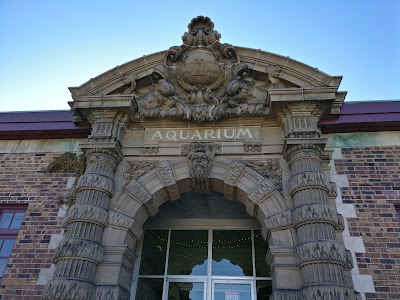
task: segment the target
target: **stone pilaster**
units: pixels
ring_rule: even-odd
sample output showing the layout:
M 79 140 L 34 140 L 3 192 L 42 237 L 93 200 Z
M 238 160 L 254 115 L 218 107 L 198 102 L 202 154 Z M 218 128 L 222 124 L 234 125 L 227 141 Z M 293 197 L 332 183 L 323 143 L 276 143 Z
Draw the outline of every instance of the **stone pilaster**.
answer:
M 343 244 L 337 240 L 336 231 L 341 225 L 341 221 L 338 217 L 335 209 L 329 200 L 330 187 L 327 179 L 322 170 L 322 161 L 324 154 L 325 141 L 322 137 L 317 125 L 318 118 L 311 113 L 312 109 L 307 109 L 307 112 L 296 110 L 301 106 L 292 106 L 287 116 L 283 120 L 282 125 L 285 135 L 285 155 L 291 170 L 291 177 L 289 181 L 289 189 L 293 199 L 293 204 L 292 218 L 297 237 L 297 244 L 295 248 L 295 255 L 297 263 L 301 270 L 302 282 L 302 288 L 299 294 L 299 299 L 354 299 L 354 293 L 349 287 L 345 274 L 345 269 L 349 264 L 349 259 Z
M 120 147 L 120 143 L 125 131 L 125 122 L 127 118 L 119 114 L 103 112 L 99 115 L 93 114 L 93 121 L 92 132 L 87 143 L 81 144 L 87 160 L 85 173 L 79 179 L 76 189 L 76 202 L 70 209 L 64 223 L 65 233 L 64 239 L 57 248 L 54 259 L 56 266 L 54 277 L 47 285 L 41 299 L 51 300 L 60 299 L 64 300 L 71 299 L 94 299 L 96 293 L 94 281 L 97 267 L 103 258 L 104 247 L 102 243 L 103 233 L 108 221 L 108 210 L 109 202 L 114 190 L 113 178 L 116 167 L 122 158 Z

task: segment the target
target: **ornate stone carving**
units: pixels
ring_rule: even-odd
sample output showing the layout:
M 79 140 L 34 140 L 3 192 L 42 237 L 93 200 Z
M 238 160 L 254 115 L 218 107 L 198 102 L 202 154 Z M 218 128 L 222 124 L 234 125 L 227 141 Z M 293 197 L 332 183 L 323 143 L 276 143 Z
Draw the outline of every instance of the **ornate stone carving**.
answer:
M 159 162 L 157 161 L 128 161 L 127 168 L 127 169 L 124 176 L 124 182 L 125 184 L 129 183 L 132 179 L 136 180 L 148 172 L 156 168 L 156 167 Z
M 248 167 L 252 169 L 271 181 L 273 182 L 278 190 L 282 191 L 282 170 L 280 164 L 280 160 L 278 159 L 265 159 L 267 160 L 263 160 L 245 161 L 246 160 L 240 161 L 243 163 Z
M 260 143 L 244 143 L 244 151 L 247 152 L 262 152 L 262 144 Z
M 225 177 L 224 184 L 224 196 L 228 199 L 233 200 L 234 198 L 234 193 L 235 187 L 240 179 L 241 176 L 246 167 L 242 162 L 236 161 L 232 161 L 228 170 Z
M 176 183 L 176 179 L 171 164 L 167 161 L 162 161 L 157 165 L 156 169 L 159 176 L 161 180 L 166 188 L 171 200 L 176 200 L 180 198 L 181 194 L 179 190 L 178 186 Z
M 304 223 L 311 222 L 320 222 L 318 221 L 328 222 L 336 226 L 338 221 L 337 216 L 335 209 L 325 204 L 309 204 L 296 207 L 293 211 L 293 222 L 296 226 L 296 227 Z
M 272 294 L 269 299 L 272 300 L 300 300 L 300 295 L 298 290 L 282 289 L 274 289 Z
M 64 222 L 64 228 L 69 222 L 76 221 L 88 221 L 96 223 L 102 225 L 107 223 L 108 213 L 105 209 L 95 205 L 90 205 L 80 204 L 78 205 L 73 205 L 69 210 Z
M 354 291 L 353 291 L 347 287 L 336 285 L 330 285 L 321 285 L 307 286 L 301 290 L 301 296 L 300 300 L 339 300 L 337 299 L 344 300 L 354 300 Z
M 268 230 L 280 229 L 281 228 L 287 227 L 292 225 L 292 211 L 289 209 L 286 210 L 278 213 L 268 217 L 269 218 L 265 218 L 265 224 Z
M 347 255 L 344 246 L 335 241 L 323 240 L 307 242 L 297 246 L 295 250 L 295 254 L 297 262 L 301 265 L 305 263 L 321 261 L 329 261 L 343 264 L 344 266 L 347 262 Z
M 207 17 L 201 16 L 192 19 L 188 26 L 188 32 L 184 33 L 182 39 L 185 45 L 190 46 L 206 46 L 210 45 L 215 42 L 218 41 L 221 36 L 217 31 L 214 31 L 214 23 Z
M 263 114 L 267 112 L 267 91 L 255 85 L 251 67 L 244 63 L 240 63 L 238 54 L 232 45 L 219 43 L 220 34 L 214 30 L 214 25 L 208 17 L 199 16 L 193 19 L 188 27 L 189 31 L 183 35 L 183 45 L 171 47 L 166 54 L 163 64 L 156 66 L 150 76 L 153 83 L 152 88 L 136 98 L 140 116 L 145 117 L 178 117 L 199 122 L 214 121 L 229 115 L 256 114 Z
M 182 154 L 187 154 L 188 160 L 189 171 L 192 182 L 193 191 L 198 193 L 205 194 L 210 191 L 209 180 L 214 159 L 215 154 L 220 152 L 220 145 L 206 143 L 200 142 L 189 144 L 184 147 Z
M 346 260 L 344 266 L 346 268 L 351 270 L 354 267 L 353 260 L 352 256 L 351 251 L 350 251 L 346 249 L 345 251 L 346 253 Z
M 159 152 L 159 147 L 144 147 L 142 151 L 142 154 L 158 154 Z
M 263 200 L 270 194 L 276 190 L 276 186 L 273 182 L 266 178 L 258 184 L 250 193 L 249 196 L 248 196 L 252 203 L 256 204 Z
M 328 185 L 328 196 L 334 198 L 336 198 L 338 194 L 337 191 L 337 186 L 335 182 L 329 182 Z
M 104 192 L 111 196 L 114 190 L 114 183 L 112 179 L 108 177 L 97 174 L 91 174 L 85 173 L 87 174 L 82 175 L 79 180 L 77 184 L 77 190 L 90 189 L 96 189 Z
M 88 282 L 84 281 L 70 280 L 63 278 L 57 278 L 50 281 L 45 287 L 43 291 L 42 300 L 53 300 L 57 299 L 70 300 L 84 300 L 91 299 L 94 291 L 94 285 Z
M 100 285 L 96 287 L 95 294 L 95 299 L 98 300 L 109 300 L 113 299 L 124 300 L 129 300 L 130 298 L 130 292 L 118 285 L 108 285 L 106 286 Z
M 125 186 L 124 190 L 131 198 L 143 204 L 146 209 L 150 215 L 151 216 L 155 216 L 158 211 L 158 205 L 148 191 L 137 181 L 133 179 Z
M 54 258 L 54 262 L 57 262 L 60 258 L 65 257 L 85 258 L 96 262 L 100 262 L 102 258 L 103 252 L 103 246 L 100 244 L 93 241 L 86 240 L 77 238 L 64 238 L 58 246 L 56 250 Z
M 327 191 L 328 190 L 326 182 L 326 178 L 324 174 L 320 172 L 316 172 L 308 171 L 304 172 L 298 173 L 292 176 L 289 181 L 289 187 L 293 195 L 298 189 L 306 187 L 317 186 L 326 190 Z
M 140 238 L 143 232 L 142 228 L 133 218 L 122 213 L 118 211 L 112 209 L 109 211 L 109 215 L 108 224 L 111 226 L 122 227 L 120 228 L 130 229 L 135 237 Z

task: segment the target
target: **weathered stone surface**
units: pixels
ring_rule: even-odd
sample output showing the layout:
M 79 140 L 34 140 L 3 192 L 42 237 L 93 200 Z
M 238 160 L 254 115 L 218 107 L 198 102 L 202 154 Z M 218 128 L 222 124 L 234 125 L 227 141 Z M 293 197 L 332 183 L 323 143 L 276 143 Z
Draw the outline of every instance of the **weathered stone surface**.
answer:
M 270 296 L 270 300 L 300 300 L 300 294 L 299 290 L 281 289 L 274 289 L 272 295 Z
M 94 290 L 94 285 L 89 282 L 63 278 L 63 279 L 58 278 L 50 281 L 46 286 L 43 292 L 42 297 L 43 300 L 91 300 Z
M 216 153 L 220 153 L 220 145 L 200 142 L 195 143 L 186 145 L 181 154 L 187 154 L 188 159 L 189 171 L 192 182 L 193 191 L 203 194 L 210 192 L 210 183 L 209 181 L 214 160 Z
M 102 258 L 103 252 L 103 246 L 98 243 L 93 241 L 76 238 L 64 238 L 56 249 L 54 258 L 54 262 L 56 262 L 60 259 L 64 257 L 76 257 L 82 258 L 89 259 L 96 262 L 100 262 Z
M 99 175 L 97 174 L 85 174 L 80 177 L 80 178 L 77 184 L 77 189 L 78 191 L 84 189 L 96 189 L 104 192 L 111 196 L 114 190 L 114 183 L 112 179 L 108 177 Z
M 296 246 L 295 253 L 297 262 L 301 265 L 309 262 L 328 261 L 339 263 L 345 265 L 348 259 L 345 250 L 344 246 L 335 241 L 319 240 L 321 241 L 313 241 L 304 243 Z
M 344 286 L 330 285 L 320 285 L 310 286 L 306 287 L 301 290 L 301 295 L 300 299 L 303 300 L 355 300 L 354 292 L 349 288 Z
M 315 204 L 308 204 L 297 207 L 293 210 L 293 223 L 298 226 L 304 223 L 311 222 L 328 222 L 334 224 L 336 227 L 338 221 L 336 211 L 335 209 L 325 204 L 319 204 L 313 203 Z
M 101 225 L 103 225 L 107 223 L 108 214 L 107 210 L 98 206 L 94 205 L 84 205 L 81 204 L 77 205 L 73 205 L 68 212 L 64 224 L 68 224 L 69 222 L 76 221 L 91 221 Z
M 289 181 L 289 188 L 293 194 L 299 189 L 301 188 L 315 186 L 323 189 L 328 190 L 326 182 L 326 179 L 324 174 L 320 172 L 316 172 L 309 171 L 305 172 L 298 173 L 292 176 Z
M 95 299 L 98 300 L 129 300 L 130 298 L 130 292 L 121 287 L 117 285 L 99 285 L 96 287 L 95 294 Z
M 275 184 L 268 179 L 265 179 L 261 182 L 260 182 L 248 196 L 250 200 L 254 203 L 257 203 L 264 199 L 268 197 L 268 195 L 275 191 L 277 189 L 276 188 Z
M 179 199 L 181 194 L 179 190 L 178 186 L 176 183 L 176 177 L 174 173 L 173 169 L 169 161 L 163 161 L 158 164 L 156 168 L 158 174 L 161 179 L 161 180 L 166 188 L 171 200 L 175 200 Z
M 269 230 L 273 230 L 290 226 L 292 225 L 292 212 L 290 209 L 283 211 L 273 215 L 267 218 L 265 218 L 265 224 L 267 229 Z

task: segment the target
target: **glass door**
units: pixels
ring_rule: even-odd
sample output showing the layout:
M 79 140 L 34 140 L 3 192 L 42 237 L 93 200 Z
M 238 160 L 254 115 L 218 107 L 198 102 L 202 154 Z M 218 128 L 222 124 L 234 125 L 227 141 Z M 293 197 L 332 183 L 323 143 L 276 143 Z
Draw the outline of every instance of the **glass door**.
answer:
M 205 285 L 206 280 L 192 280 L 189 278 L 167 278 L 167 283 L 164 285 L 166 289 L 163 294 L 165 295 L 164 300 L 206 300 L 206 283 Z
M 254 300 L 254 296 L 252 291 L 254 291 L 253 282 L 248 280 L 213 280 L 212 285 L 212 300 Z

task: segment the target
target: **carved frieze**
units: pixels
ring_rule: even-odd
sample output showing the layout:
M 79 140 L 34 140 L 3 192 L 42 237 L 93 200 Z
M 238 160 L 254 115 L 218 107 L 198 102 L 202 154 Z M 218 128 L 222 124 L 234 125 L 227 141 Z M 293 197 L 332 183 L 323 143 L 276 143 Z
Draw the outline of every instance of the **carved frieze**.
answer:
M 42 296 L 42 300 L 67 299 L 81 300 L 85 300 L 90 299 L 93 294 L 95 287 L 92 283 L 85 281 L 81 281 L 64 278 L 55 278 L 48 283 L 44 288 Z
M 92 189 L 99 190 L 106 193 L 110 196 L 111 196 L 114 190 L 114 183 L 112 179 L 108 177 L 96 174 L 90 174 L 86 173 L 80 177 L 76 187 L 78 192 L 79 191 L 85 189 Z
M 107 210 L 96 205 L 81 204 L 77 205 L 75 203 L 69 210 L 64 222 L 65 225 L 73 221 L 89 221 L 104 226 L 107 222 L 108 214 Z
M 326 182 L 326 178 L 324 174 L 320 172 L 307 171 L 305 172 L 298 173 L 292 176 L 289 181 L 289 188 L 293 195 L 299 188 L 311 187 L 315 186 L 326 190 L 327 192 L 328 188 Z
M 118 285 L 100 285 L 96 287 L 95 294 L 95 298 L 93 299 L 100 300 L 108 300 L 112 299 L 125 300 L 129 300 L 130 298 L 130 292 Z
M 331 285 L 327 284 L 325 285 L 316 285 L 304 287 L 301 291 L 301 295 L 300 300 L 320 299 L 323 300 L 354 300 L 354 291 L 347 287 L 338 285 Z
M 328 222 L 336 226 L 338 221 L 337 216 L 335 209 L 327 205 L 322 203 L 318 204 L 310 204 L 304 205 L 297 207 L 293 210 L 293 222 L 297 227 L 304 223 L 313 222 Z
M 200 142 L 185 145 L 182 151 L 182 154 L 186 154 L 188 159 L 189 173 L 191 178 L 193 191 L 198 193 L 205 194 L 210 192 L 210 183 L 209 181 L 213 164 L 214 159 L 216 154 L 220 152 L 220 145 Z
M 300 300 L 300 294 L 299 290 L 291 289 L 274 289 L 272 294 L 269 299 L 272 300 Z
M 296 246 L 295 253 L 296 259 L 299 265 L 307 263 L 322 261 L 327 261 L 339 263 L 345 265 L 348 259 L 344 246 L 335 241 L 327 240 L 318 240 L 300 244 Z
M 67 257 L 72 257 L 84 259 L 85 258 L 97 262 L 97 263 L 101 261 L 103 253 L 103 246 L 96 242 L 88 240 L 77 238 L 64 238 L 60 243 L 55 251 L 54 262 L 57 262 L 60 258 Z

